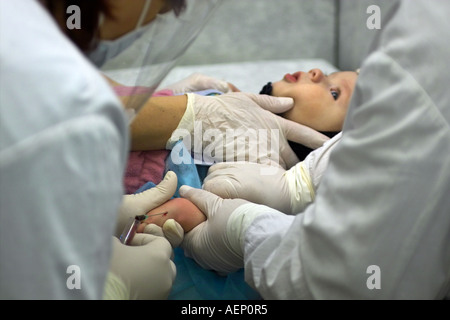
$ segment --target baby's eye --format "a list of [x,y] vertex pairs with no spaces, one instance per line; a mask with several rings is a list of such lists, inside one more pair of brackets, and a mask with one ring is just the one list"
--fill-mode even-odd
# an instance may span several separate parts
[[333,96],[334,100],[337,100],[339,97],[339,92],[336,90],[331,90],[331,95]]

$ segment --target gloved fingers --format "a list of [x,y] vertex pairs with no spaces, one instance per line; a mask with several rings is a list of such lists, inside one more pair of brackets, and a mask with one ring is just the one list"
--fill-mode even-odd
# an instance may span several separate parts
[[174,248],[179,246],[183,240],[184,238],[184,231],[180,224],[173,219],[168,219],[164,224],[162,229],[165,237],[166,237],[172,246]]
[[287,140],[302,144],[312,149],[315,149],[323,145],[330,138],[325,135],[311,128],[306,126],[284,118],[277,116],[278,121],[280,125]]
[[136,233],[133,238],[129,245],[132,246],[141,246],[146,245],[152,242],[156,239],[162,237],[160,237],[153,235],[141,233]]
[[283,113],[291,109],[294,105],[294,101],[292,98],[284,97],[275,97],[267,95],[254,94],[250,93],[246,93],[247,96],[262,108],[271,112],[277,114]]
[[241,161],[238,161],[234,162],[223,162],[217,163],[211,166],[208,170],[205,180],[206,181],[210,175],[214,175],[216,171],[222,171],[225,169],[238,169],[244,166],[244,167],[249,165],[249,162]]
[[230,88],[227,82],[219,79],[208,76],[204,74],[198,73],[194,73],[186,78],[178,82],[168,86],[166,88],[171,90],[176,93],[182,93],[191,92],[209,89],[215,89],[220,91],[226,93],[230,92]]
[[205,181],[203,185],[203,189],[221,197],[230,199],[237,198],[244,198],[239,190],[243,189],[238,187],[240,187],[240,182],[233,176],[220,176],[216,177],[212,177],[207,181]]
[[190,231],[186,233],[185,234],[183,240],[181,244],[182,247],[185,248],[189,247],[189,244],[192,243],[192,242],[196,235],[201,233],[203,228],[205,227],[206,221],[205,221],[196,226]]
[[228,196],[223,196],[213,191],[213,184],[219,183],[223,180],[231,180],[232,184],[239,183],[242,174],[248,172],[249,167],[261,167],[264,165],[257,163],[251,163],[244,161],[238,161],[234,162],[224,162],[215,164],[211,166],[208,170],[207,175],[204,179],[202,189],[212,192],[224,198],[235,198],[232,193]]
[[118,217],[122,220],[137,215],[142,215],[166,202],[172,198],[177,188],[177,177],[175,173],[169,170],[166,174],[163,180],[155,187],[136,194],[125,195],[123,201],[121,210],[128,213],[125,217]]
[[170,263],[172,278],[172,283],[173,283],[176,277],[176,273],[177,271],[175,263],[171,260],[170,259],[169,265]]
[[176,275],[176,267],[171,259],[173,251],[169,243],[165,238],[144,234],[136,234],[132,242],[133,247],[122,244],[116,237],[113,242],[113,253],[110,266],[110,272],[114,273],[124,284],[129,292],[129,299],[166,299],[169,294]]
[[183,241],[180,244],[183,249],[186,256],[194,259],[194,256],[198,245],[202,243],[200,240],[203,236],[205,234],[207,234],[207,228],[206,223],[207,221],[201,223],[195,227],[190,231],[184,235]]
[[172,255],[172,247],[169,242],[168,240],[163,237],[156,236],[148,234],[142,233],[137,233],[133,238],[130,244],[132,246],[149,246],[153,248],[156,248],[160,253],[161,254],[165,254],[169,259]]
[[[284,163],[286,168],[284,169],[289,169],[300,161],[297,155],[296,154],[289,145],[290,144],[287,144],[280,148],[280,156]],[[277,172],[276,167],[278,166],[274,165],[273,166],[273,170],[267,170],[267,175],[271,175],[271,172],[275,173]],[[279,165],[280,161],[278,161]]]
[[168,219],[163,225],[162,227],[152,223],[150,224],[142,223],[146,225],[145,226],[142,232],[148,234],[161,237],[165,237],[169,241],[173,248],[178,247],[183,240],[184,236],[184,231],[180,224],[173,219]]
[[[248,203],[248,201],[241,199],[224,199],[212,193],[205,190],[193,188],[189,186],[183,185],[179,190],[180,195],[184,198],[191,201],[195,205],[204,213],[207,218],[206,223],[210,222],[215,219],[215,221],[223,219],[224,221],[228,220],[227,215],[232,213],[236,208],[244,204]],[[199,224],[202,225],[203,223]]]
[[[232,163],[221,163],[211,166],[205,179],[202,188],[219,196],[225,199],[229,198],[230,199],[240,198],[249,200],[254,199],[255,188],[260,188],[266,180],[264,176],[280,174],[280,170],[284,171],[284,169],[278,165],[272,165],[256,163],[240,162],[236,162]],[[295,159],[298,160],[298,158],[294,155]]]
[[164,237],[164,233],[162,229],[162,228],[157,225],[152,223],[150,224],[148,224],[144,222],[145,226],[143,232],[143,233],[152,235],[157,236]]
[[164,203],[172,198],[176,191],[178,182],[176,174],[172,171],[168,171],[165,176],[163,180],[155,187],[143,192],[147,192],[147,196],[150,201],[154,204],[149,210],[150,210]]
[[228,83],[222,80],[198,73],[194,73],[196,74],[193,74],[190,80],[191,80],[191,89],[195,91],[207,89],[215,89],[225,93],[229,92],[230,90]]
[[230,88],[231,92],[241,92],[241,90],[239,90],[236,86],[231,83],[228,82],[228,87]]
[[246,198],[239,190],[243,191],[242,190],[241,185],[241,181],[238,177],[242,171],[241,169],[241,165],[244,165],[244,172],[245,170],[245,165],[251,165],[248,163],[231,163],[219,163],[221,164],[214,165],[208,170],[208,174],[204,180],[202,188],[207,191],[211,192],[225,199],[226,198],[230,199],[237,198]]
[[220,205],[223,199],[214,194],[204,190],[191,187],[184,185],[180,187],[179,192],[180,196],[190,201],[200,209],[209,219],[211,213],[212,215]]

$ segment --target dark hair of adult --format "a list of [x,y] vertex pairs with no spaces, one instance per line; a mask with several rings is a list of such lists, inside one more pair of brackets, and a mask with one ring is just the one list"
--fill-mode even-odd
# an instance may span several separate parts
[[[43,4],[57,21],[61,25],[66,25],[65,21],[70,15],[70,13],[66,13],[66,9],[72,5],[77,5],[82,13],[80,16],[82,28],[76,29],[63,28],[65,33],[75,44],[78,48],[84,52],[88,52],[92,50],[97,46],[99,40],[99,20],[101,15],[112,17],[107,0],[40,0]],[[177,17],[186,7],[186,0],[166,0],[166,8],[169,10],[173,10]]]

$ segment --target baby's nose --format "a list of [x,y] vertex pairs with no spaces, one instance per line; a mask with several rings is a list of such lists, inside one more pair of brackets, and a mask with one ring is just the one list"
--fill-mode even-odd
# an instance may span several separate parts
[[324,75],[322,71],[319,69],[313,69],[308,72],[310,79],[314,82],[320,82],[322,79]]

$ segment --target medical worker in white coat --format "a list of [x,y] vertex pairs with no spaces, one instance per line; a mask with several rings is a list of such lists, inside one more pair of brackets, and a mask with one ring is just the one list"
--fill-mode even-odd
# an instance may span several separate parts
[[[123,175],[129,149],[128,133],[129,123],[121,103],[98,70],[65,34],[65,13],[74,13],[77,8],[65,8],[63,1],[14,0],[0,2],[0,255],[0,299],[163,299],[168,296],[175,276],[175,266],[171,260],[172,246],[164,237],[145,234],[135,235],[131,246],[124,246],[117,238],[129,218],[144,213],[170,199],[176,190],[177,180],[173,173],[168,173],[158,187],[141,194],[123,197]],[[146,42],[163,51],[169,49],[172,38],[167,36],[165,21],[176,20],[174,16],[159,16],[149,25],[140,26],[154,8],[165,1],[119,1],[135,8],[134,13],[142,12],[135,32],[127,33],[136,38],[146,34]],[[149,53],[150,59],[141,60],[134,72],[139,74],[140,67],[149,68],[154,64],[165,64],[163,70],[152,69],[152,76],[160,79],[197,33],[192,34],[193,29],[185,27],[190,33],[187,42],[176,44],[168,56],[169,62],[158,60]],[[100,56],[104,63],[125,49],[120,45],[131,43],[119,37],[117,41],[101,42],[98,48],[104,53]],[[194,10],[197,18],[189,20],[198,28],[218,1],[204,0],[202,10]],[[87,1],[84,5],[97,5],[100,1]],[[130,107],[136,112],[139,106],[135,103]],[[113,48],[118,50],[111,56],[107,55]],[[183,18],[181,22],[188,24],[189,19]],[[175,26],[172,31],[180,31]]]
[[[332,152],[314,203],[294,217],[264,206],[237,199],[223,199],[204,190],[182,187],[179,194],[194,202],[209,218],[186,235],[181,246],[203,267],[227,273],[245,266],[245,278],[265,299],[450,299],[450,93],[448,86],[450,79],[446,66],[450,55],[450,40],[449,1],[398,1],[385,19],[380,35],[361,67],[360,74],[344,126],[341,140]],[[250,187],[256,185],[284,199],[282,183],[272,177],[254,174],[253,179],[246,176],[239,181]],[[247,173],[256,167],[249,164]]]

